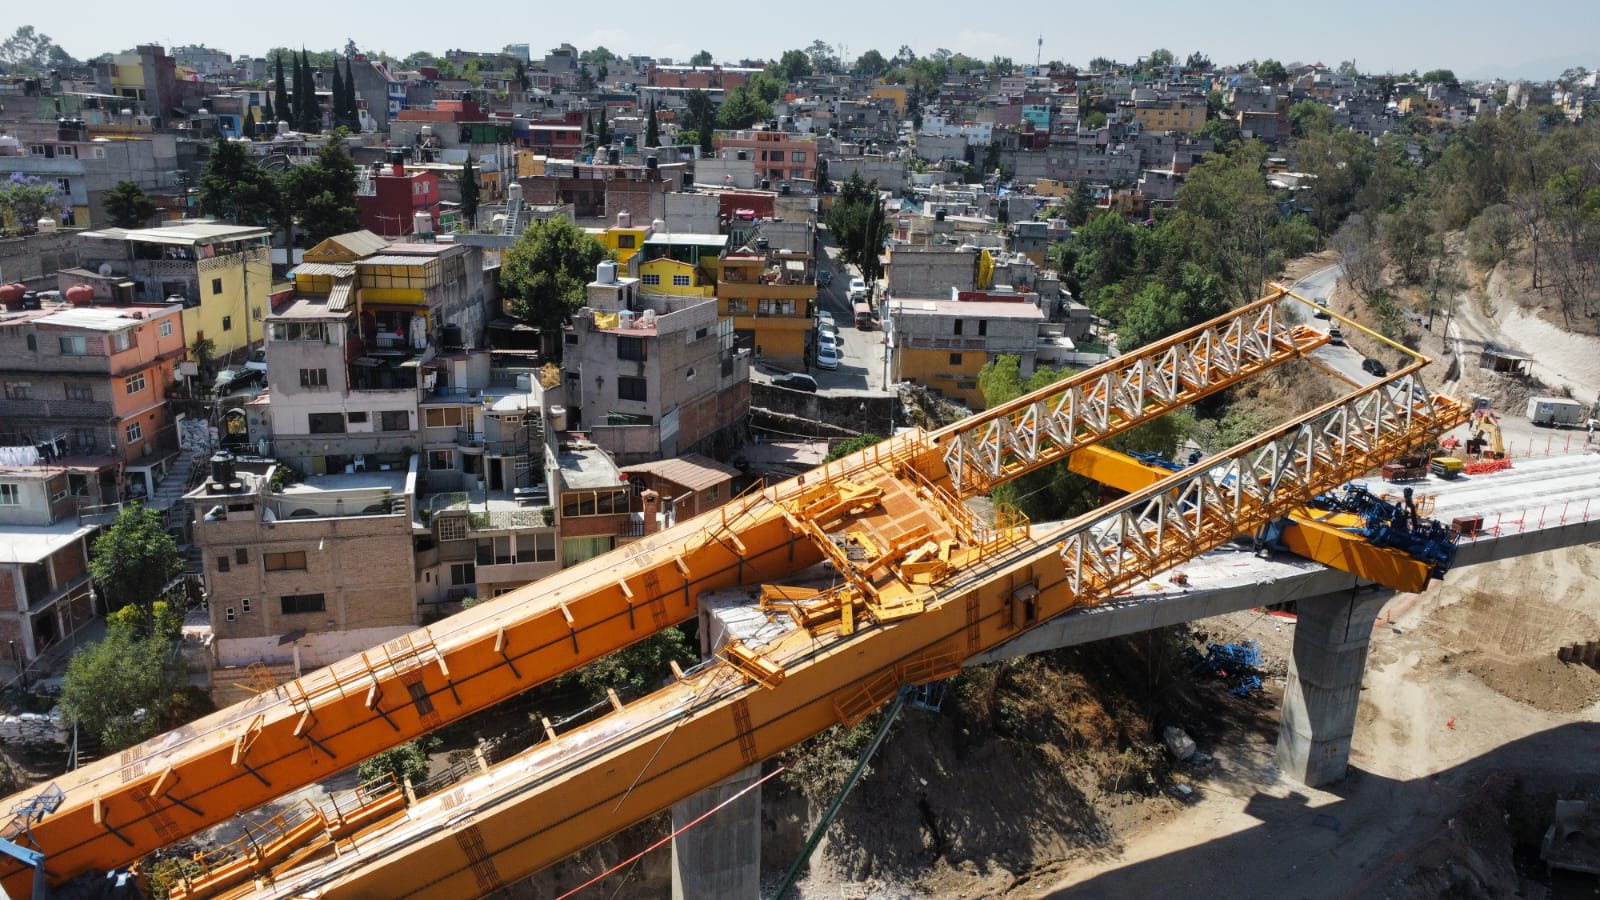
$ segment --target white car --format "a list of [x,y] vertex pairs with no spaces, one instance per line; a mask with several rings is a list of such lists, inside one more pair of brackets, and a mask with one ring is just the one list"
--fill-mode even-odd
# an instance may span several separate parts
[[860,277],[853,277],[850,282],[848,292],[849,301],[856,302],[865,300],[867,296],[867,287],[865,281]]
[[820,338],[825,337],[836,344],[840,343],[837,326],[831,321],[819,322],[816,328],[816,332]]
[[834,370],[838,368],[840,359],[837,347],[830,343],[822,342],[817,345],[816,364],[819,368],[827,370]]
[[835,327],[835,322],[834,318],[830,312],[824,310],[817,313],[816,322],[819,329],[823,327]]
[[836,357],[842,357],[843,353],[842,345],[837,336],[837,335],[826,332],[819,332],[817,336],[816,344],[818,348],[826,347],[830,348]]

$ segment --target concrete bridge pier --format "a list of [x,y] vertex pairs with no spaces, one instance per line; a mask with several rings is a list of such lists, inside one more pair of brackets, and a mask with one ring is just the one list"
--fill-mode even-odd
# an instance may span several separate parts
[[1293,651],[1282,705],[1276,762],[1285,775],[1309,787],[1320,787],[1340,781],[1346,773],[1372,630],[1378,614],[1395,592],[1376,585],[1298,599]]
[[[699,900],[703,898],[727,898],[731,900],[758,900],[760,894],[761,792],[756,788],[677,836],[672,841],[672,900]],[[671,819],[673,831],[687,826],[761,777],[760,763],[750,766],[722,782],[671,806]]]

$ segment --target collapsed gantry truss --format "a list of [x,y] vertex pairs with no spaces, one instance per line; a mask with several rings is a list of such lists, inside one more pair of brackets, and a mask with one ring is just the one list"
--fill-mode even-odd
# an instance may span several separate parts
[[[263,852],[240,886],[285,896],[457,896],[477,894],[530,873],[838,722],[856,722],[905,685],[947,677],[966,660],[1063,611],[1102,602],[1264,523],[1466,421],[1464,407],[1422,389],[1415,366],[1048,532],[1015,516],[980,523],[962,500],[1309,352],[1327,337],[1283,321],[1280,291],[1223,317],[938,432],[906,434],[758,493],[197,721],[62,778],[51,803],[19,816],[10,836],[46,852],[53,881],[115,867],[514,695],[695,615],[696,597],[707,591],[781,581],[827,557],[844,577],[840,587],[793,605],[793,625],[762,644],[731,644],[716,662],[583,728],[558,736],[351,836],[295,831],[293,854]],[[194,872],[177,891],[197,896],[226,888],[220,866]],[[13,897],[26,894],[28,870],[2,869]]]

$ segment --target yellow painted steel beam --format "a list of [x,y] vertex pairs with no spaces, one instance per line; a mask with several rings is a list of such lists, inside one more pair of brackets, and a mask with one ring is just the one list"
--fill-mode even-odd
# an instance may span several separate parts
[[[1427,587],[1431,566],[1397,549],[1374,546],[1362,536],[1344,529],[1361,524],[1351,516],[1333,518],[1325,511],[1300,506],[1287,513],[1291,525],[1283,530],[1281,540],[1290,551],[1302,557],[1399,591],[1418,592]],[[1127,492],[1137,491],[1171,477],[1171,470],[1146,464],[1126,454],[1101,446],[1090,446],[1073,453],[1067,464],[1072,471],[1106,485]]]
[[[1194,468],[1168,477],[1053,532],[1021,539],[967,567],[929,592],[924,613],[842,634],[838,626],[792,630],[768,642],[761,654],[783,678],[752,680],[745,668],[724,662],[607,717],[501,763],[493,770],[413,807],[408,818],[371,834],[351,851],[298,871],[274,872],[274,891],[281,895],[330,898],[389,897],[443,898],[486,894],[555,862],[836,723],[854,724],[906,685],[936,680],[958,671],[961,662],[1069,609],[1102,603],[1166,570],[1273,520],[1394,454],[1404,452],[1465,420],[1459,404],[1410,407],[1392,391],[1379,403],[1362,403],[1387,389],[1377,385],[1355,400],[1334,404]],[[1277,473],[1270,487],[1256,476]]]

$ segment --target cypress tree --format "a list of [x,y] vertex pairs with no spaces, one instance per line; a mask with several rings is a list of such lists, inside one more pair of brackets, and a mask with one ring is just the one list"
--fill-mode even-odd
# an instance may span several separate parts
[[344,95],[344,89],[343,76],[336,57],[333,67],[332,98],[332,118],[335,125],[347,125],[345,109],[343,105]]
[[648,148],[655,148],[660,146],[659,127],[657,117],[657,109],[654,99],[649,104],[648,117],[644,142],[644,146]]
[[463,164],[460,186],[460,197],[462,217],[467,231],[476,231],[476,217],[479,204],[480,190],[470,153]]
[[345,91],[344,105],[351,130],[360,131],[360,121],[359,108],[353,74],[353,61],[347,56],[346,61],[346,73],[344,81]]
[[289,120],[296,131],[304,131],[305,120],[304,85],[305,81],[303,68],[300,56],[295,54],[291,53],[293,68],[293,85],[291,97],[292,108]]
[[272,130],[276,131],[276,122],[281,117],[287,117],[289,121],[293,121],[291,104],[285,83],[285,79],[280,52],[275,54],[275,79],[274,104],[268,108],[274,125]]
[[262,124],[266,126],[270,132],[275,132],[276,115],[272,97],[269,95],[265,97],[265,105],[263,109],[263,119]]
[[314,70],[304,49],[302,53],[306,78],[306,100],[305,111],[307,126],[305,130],[312,133],[320,133],[322,124],[322,119],[320,102],[317,96]]

